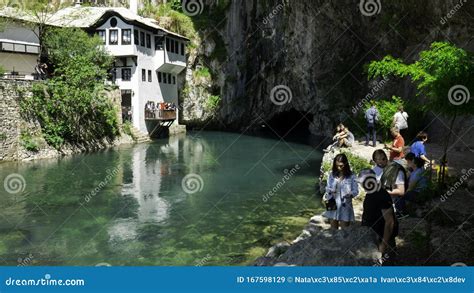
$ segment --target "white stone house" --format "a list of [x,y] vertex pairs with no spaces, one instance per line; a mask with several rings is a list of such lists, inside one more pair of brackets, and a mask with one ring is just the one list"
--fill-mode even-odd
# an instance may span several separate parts
[[[153,102],[157,107],[161,103],[168,103],[178,105],[178,76],[186,67],[186,45],[189,40],[182,36],[162,28],[152,19],[140,17],[135,11],[122,7],[84,7],[77,5],[57,11],[47,19],[48,25],[60,27],[75,27],[83,29],[91,34],[96,34],[103,39],[104,45],[108,52],[115,57],[114,68],[111,72],[113,82],[118,85],[122,93],[122,111],[128,114],[131,109],[131,120],[134,127],[145,133],[151,134],[158,124],[163,124],[163,120],[172,121],[180,114],[173,111],[158,111],[151,116],[145,116],[145,105],[149,102]],[[39,40],[31,30],[14,21],[7,23],[6,29],[0,32],[0,63],[6,70],[7,77],[11,77],[12,70],[18,72],[17,77],[33,80],[39,52]],[[0,16],[11,17],[1,12]]]

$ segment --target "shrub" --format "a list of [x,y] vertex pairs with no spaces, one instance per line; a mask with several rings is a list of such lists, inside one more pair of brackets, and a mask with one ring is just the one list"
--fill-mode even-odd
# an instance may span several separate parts
[[136,138],[132,131],[132,127],[133,127],[131,122],[130,121],[126,121],[126,122],[122,124],[122,129],[124,133],[128,135],[134,140],[136,140]]
[[220,96],[215,95],[211,95],[207,98],[206,105],[207,109],[213,111],[217,109],[221,100]]
[[36,140],[30,133],[26,131],[22,131],[20,135],[20,142],[23,147],[29,151],[33,151],[36,152],[40,150],[39,145]]
[[48,59],[51,65],[52,77],[46,82],[33,85],[33,95],[22,100],[21,108],[25,114],[35,116],[41,125],[45,140],[58,150],[64,142],[77,143],[85,143],[96,140],[106,138],[112,139],[118,133],[117,112],[112,102],[108,98],[104,86],[108,71],[112,63],[112,57],[102,48],[100,40],[96,37],[91,37],[81,30],[77,29],[63,28],[59,29],[53,29],[46,34],[44,41],[48,54]]

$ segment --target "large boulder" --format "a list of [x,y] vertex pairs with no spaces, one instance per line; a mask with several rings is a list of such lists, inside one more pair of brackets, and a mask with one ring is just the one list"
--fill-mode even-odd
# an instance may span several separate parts
[[256,261],[255,265],[260,266],[272,266],[283,263],[288,265],[307,266],[368,266],[376,264],[381,255],[378,251],[375,232],[370,227],[354,226],[339,230],[321,230],[309,237],[301,240],[293,244],[282,254],[277,257],[268,257],[261,258]]

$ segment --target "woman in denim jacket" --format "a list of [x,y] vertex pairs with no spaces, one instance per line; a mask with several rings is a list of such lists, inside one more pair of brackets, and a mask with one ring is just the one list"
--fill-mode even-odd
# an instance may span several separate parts
[[325,199],[335,198],[337,209],[332,211],[327,211],[322,215],[330,220],[331,224],[331,228],[336,229],[340,227],[348,227],[355,219],[352,202],[352,198],[357,196],[359,192],[356,176],[352,172],[347,158],[345,154],[338,154],[333,161],[332,171],[329,176],[326,189]]

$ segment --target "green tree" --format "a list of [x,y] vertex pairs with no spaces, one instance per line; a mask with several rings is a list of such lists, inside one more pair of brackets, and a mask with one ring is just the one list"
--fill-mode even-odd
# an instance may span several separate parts
[[[399,77],[409,77],[417,88],[417,96],[424,96],[423,107],[425,111],[431,111],[451,117],[450,127],[449,132],[445,141],[443,157],[441,161],[442,167],[440,174],[444,176],[447,159],[447,153],[453,126],[457,117],[463,115],[469,115],[474,113],[474,102],[470,101],[470,93],[474,93],[474,55],[452,44],[444,42],[433,42],[428,50],[422,51],[418,60],[414,63],[408,64],[389,55],[385,57],[380,61],[374,61],[369,64],[368,69],[368,79],[382,76],[385,77],[389,75]],[[444,183],[444,177],[440,177],[440,181]]]
[[62,28],[48,31],[44,38],[48,61],[52,64],[52,77],[44,83],[34,84],[33,89],[33,96],[23,99],[22,108],[25,113],[37,117],[42,127],[43,134],[47,142],[59,149],[64,141],[75,143],[87,143],[97,139],[112,138],[118,133],[116,110],[107,95],[104,84],[113,59],[101,45],[101,40],[97,37],[91,37],[80,29]]

